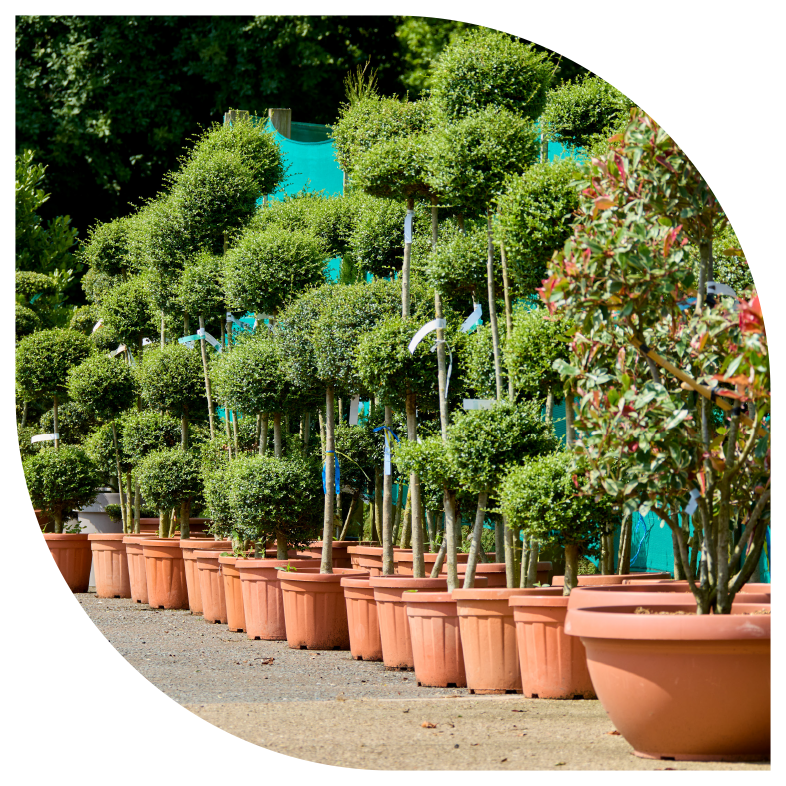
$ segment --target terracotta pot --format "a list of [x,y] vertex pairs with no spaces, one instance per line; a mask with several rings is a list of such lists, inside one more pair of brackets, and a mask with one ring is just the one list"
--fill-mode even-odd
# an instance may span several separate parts
[[405,601],[403,595],[408,590],[445,591],[447,587],[447,578],[417,578],[404,576],[380,576],[370,578],[370,585],[373,589],[379,623],[385,669],[408,670],[414,669],[414,661]]
[[[381,576],[383,567],[383,550],[381,546],[356,545],[350,545],[347,550],[351,565],[355,569],[359,569],[369,573],[370,576]],[[394,566],[395,564],[396,553],[407,550],[394,547]]]
[[671,573],[663,571],[659,572],[644,572],[638,573],[622,574],[623,584],[635,581],[654,581],[669,580],[672,578]]
[[383,661],[383,655],[374,589],[370,585],[370,576],[366,578],[345,577],[340,582],[343,589],[347,612],[351,654],[355,660],[374,661]]
[[197,571],[196,552],[204,550],[211,550],[232,551],[232,543],[228,540],[217,541],[212,538],[199,538],[181,539],[180,543],[183,556],[186,576],[186,582],[189,605],[192,614],[203,614],[201,588]]
[[246,561],[233,556],[220,556],[218,561],[223,582],[228,624],[229,630],[237,632],[245,632],[245,616],[240,575],[236,563]]
[[184,563],[179,538],[157,539],[159,538],[141,540],[144,557],[148,596],[148,604],[154,608],[179,609],[188,609],[188,598]]
[[[574,588],[569,597],[568,609],[592,607],[601,607],[636,604],[643,605],[654,602],[661,604],[681,605],[694,603],[687,585],[676,587],[671,584],[663,584],[655,582],[643,582],[639,584],[625,584],[613,586],[583,587]],[[740,593],[735,597],[734,604],[741,602],[749,602],[770,603],[770,592],[758,592]]]
[[[140,517],[140,534],[157,534],[159,530],[159,519],[156,517]],[[190,534],[202,535],[206,532],[211,520],[204,518],[189,518],[189,524]],[[175,533],[179,535],[179,528]]]
[[[404,576],[413,574],[413,559],[411,549],[398,549],[394,551],[394,569],[396,574]],[[426,552],[424,555],[425,571],[428,577],[432,570],[438,556],[436,552]],[[459,565],[466,564],[469,555],[465,553],[457,553],[457,561]],[[441,573],[446,573],[446,561],[444,562]]]
[[434,687],[467,687],[456,602],[450,592],[405,592],[404,597],[409,625],[415,673],[418,685]]
[[123,542],[126,548],[126,554],[131,595],[133,601],[147,604],[148,600],[146,572],[142,543],[149,536],[141,535],[124,535]]
[[576,637],[565,635],[564,626],[570,597],[559,594],[559,588],[554,588],[556,592],[548,594],[537,594],[510,597],[509,604],[513,610],[523,694],[529,698],[556,699],[592,699],[596,698],[589,674],[583,645]]
[[348,650],[350,646],[346,605],[340,582],[343,576],[363,576],[367,574],[348,568],[335,568],[332,574],[320,574],[317,567],[311,571],[305,570],[289,573],[279,578],[283,599],[287,641],[291,649]]
[[[347,550],[351,547],[355,546],[356,541],[342,541],[334,540],[332,544],[332,568],[352,568],[351,560]],[[323,545],[322,541],[316,541],[309,544],[307,548],[296,553],[298,558],[311,558],[321,560]]]
[[93,533],[88,535],[92,551],[96,593],[98,597],[111,598],[131,598],[131,590],[127,556],[123,533]]
[[316,561],[312,559],[290,560],[264,559],[247,559],[237,562],[242,591],[247,635],[249,639],[274,640],[286,641],[286,630],[284,614],[283,597],[279,580],[281,572],[277,567],[289,565],[298,568],[309,567]]
[[219,558],[226,549],[216,550],[200,550],[196,551],[197,563],[197,573],[200,585],[200,591],[202,602],[203,616],[206,622],[228,624],[224,582],[220,571]]
[[[583,575],[578,576],[578,587],[589,586],[621,585],[623,581],[623,576],[616,574],[599,574]],[[564,576],[553,576],[550,582],[551,586],[564,586]]]
[[639,757],[697,761],[767,761],[770,751],[770,615],[745,613],[768,607],[761,604],[737,604],[730,615],[696,615],[694,605],[661,605],[655,599],[645,607],[652,611],[686,611],[688,615],[635,614],[633,604],[599,608],[570,609],[566,621],[566,633],[580,637],[585,647],[590,675],[600,701],[616,728],[632,746]]
[[[770,593],[771,587],[771,583],[760,583],[750,582],[743,585],[739,592],[742,593],[759,593],[763,592]],[[671,580],[667,581],[658,581],[657,584],[669,588],[671,592],[677,590],[682,591],[689,591],[689,585],[687,580]]]
[[91,549],[87,534],[49,533],[42,533],[47,543],[51,554],[70,590],[75,593],[87,593],[92,561]]
[[517,595],[542,594],[543,590],[539,588],[475,588],[454,590],[453,596],[457,603],[464,661],[468,687],[471,693],[518,693],[522,690],[513,611],[508,602],[509,598]]

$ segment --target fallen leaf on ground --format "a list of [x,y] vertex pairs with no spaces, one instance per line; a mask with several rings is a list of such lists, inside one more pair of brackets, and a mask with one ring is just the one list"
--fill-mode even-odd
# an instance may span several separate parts
[[420,725],[424,728],[436,728],[436,724],[426,721],[425,721]]
[[258,665],[272,665],[276,659],[272,657],[266,658],[257,657],[259,658],[255,658],[255,660],[259,660],[262,662]]
[[504,758],[500,760],[500,764],[501,763],[507,762],[508,759],[506,758]]
[[616,730],[613,730],[606,733],[608,735],[620,736],[620,732]]

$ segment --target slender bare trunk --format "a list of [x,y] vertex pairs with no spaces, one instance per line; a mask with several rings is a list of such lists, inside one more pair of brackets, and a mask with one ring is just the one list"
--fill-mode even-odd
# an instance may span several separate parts
[[504,526],[501,519],[498,514],[495,518],[495,562],[505,562]]
[[335,496],[335,460],[334,391],[333,386],[328,386],[326,390],[326,404],[325,421],[326,435],[325,466],[325,490],[323,532],[323,545],[320,569],[320,573],[332,573],[332,551]]
[[553,421],[554,395],[553,391],[550,387],[546,395],[545,411],[545,420],[549,422]]
[[481,492],[478,497],[476,513],[464,582],[463,588],[473,588],[474,584],[476,569],[481,547],[481,538],[488,500],[488,492]]
[[184,405],[181,417],[181,447],[184,451],[188,449],[188,425],[189,427],[188,409]]
[[58,410],[58,398],[56,394],[53,398],[53,425],[55,437],[54,441],[54,445],[55,449],[59,449],[60,445],[59,433]]
[[527,581],[526,586],[532,587],[537,581],[537,570],[539,558],[539,543],[534,538],[530,540],[529,551],[529,562],[527,572]]
[[[500,239],[500,252],[503,281],[506,324],[506,344],[509,348],[512,332],[512,310],[506,252],[504,242]],[[508,373],[508,392],[510,400],[513,401],[515,397],[512,376]]]
[[190,539],[190,526],[191,498],[189,497],[181,501],[180,510],[180,535],[181,539]]
[[513,531],[503,516],[504,538],[504,553],[506,576],[506,584],[508,588],[515,588],[516,582],[514,545],[513,538],[514,536]]
[[631,514],[625,512],[621,526],[618,559],[618,574],[625,575],[630,573],[631,540],[632,536],[632,524],[633,518]]
[[132,533],[134,528],[134,517],[132,505],[132,500],[133,496],[132,491],[132,480],[131,473],[129,470],[126,474],[126,486],[127,492],[126,496],[127,502],[127,520],[126,524],[127,528],[123,530],[128,534]]
[[578,545],[573,544],[565,545],[565,569],[563,595],[567,596],[578,584],[578,571],[579,549]]
[[[394,574],[393,549],[393,515],[392,492],[392,468],[390,474],[384,474],[383,479],[382,532],[383,563],[382,574],[387,576]],[[388,428],[392,428],[392,409],[388,406],[384,407],[384,423]],[[386,440],[392,439],[386,429],[383,433]]]
[[237,411],[233,410],[232,413],[232,422],[233,442],[235,458],[239,456],[239,445],[237,425]]
[[303,415],[303,427],[302,446],[303,456],[307,455],[309,445],[311,425],[311,414],[310,410],[306,410]]
[[[404,242],[404,252],[401,276],[402,286],[402,316],[405,318],[409,317],[410,311],[410,271],[411,249],[411,242]],[[407,211],[414,211],[414,199],[410,196],[407,200]]]
[[118,490],[120,498],[120,503],[123,532],[129,532],[128,525],[128,519],[125,501],[124,502],[123,479],[121,469],[116,425],[114,420],[111,425],[116,463],[116,468],[118,484]]
[[[200,346],[205,382],[205,388],[208,406],[209,422],[211,441],[215,439],[214,416],[214,410],[211,387],[208,370],[206,347],[206,342],[203,335],[200,340]],[[199,323],[201,331],[205,331],[205,325],[204,316],[199,316]]]
[[139,481],[135,477],[134,486],[134,534],[140,534],[141,498],[141,494]]
[[360,491],[355,490],[352,497],[349,510],[345,520],[345,522],[338,539],[343,541],[346,536],[349,525],[357,508],[358,503],[360,496]]
[[574,429],[573,425],[574,421],[574,409],[573,396],[571,391],[566,391],[565,395],[566,427],[566,445],[571,449],[575,443]]
[[281,419],[281,413],[275,412],[273,415],[274,443],[274,454],[275,458],[282,458],[282,442]]
[[491,219],[491,209],[489,206],[487,213],[488,252],[487,259],[487,280],[489,307],[489,315],[492,333],[495,372],[496,394],[497,400],[502,400],[502,382],[499,331],[497,321],[495,294],[494,269],[494,254],[493,233]]
[[[413,569],[413,575],[417,578],[425,577],[425,568],[423,542],[423,525],[420,482],[416,472],[411,472],[409,479],[409,494],[411,498]],[[406,400],[407,432],[408,440],[414,443],[417,439],[417,426],[415,393],[408,392]]]

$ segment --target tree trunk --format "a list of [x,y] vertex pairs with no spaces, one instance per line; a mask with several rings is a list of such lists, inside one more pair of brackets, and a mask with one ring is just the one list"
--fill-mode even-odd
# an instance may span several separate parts
[[478,496],[476,513],[464,582],[463,588],[474,588],[475,573],[481,546],[481,538],[488,500],[488,492],[481,492]]
[[566,431],[566,443],[567,447],[572,448],[575,443],[573,423],[574,421],[574,405],[572,393],[571,391],[566,391],[565,396],[565,407],[566,415],[565,419]]
[[123,529],[125,533],[128,534],[132,533],[134,529],[134,516],[132,506],[132,480],[131,473],[129,470],[126,474],[126,483],[127,495],[126,493],[128,515],[127,516],[127,529]]
[[348,513],[342,530],[339,536],[339,540],[344,540],[350,523],[356,510],[360,494],[359,490],[355,490],[353,494]]
[[54,441],[54,445],[55,449],[59,449],[60,443],[59,437],[58,408],[58,398],[56,394],[53,398],[53,425],[55,437]]
[[306,410],[303,415],[303,427],[302,448],[303,456],[307,455],[310,440],[311,420],[311,414],[310,410]]
[[493,235],[491,219],[492,214],[490,206],[487,211],[488,254],[487,259],[487,278],[489,309],[489,315],[492,332],[495,373],[496,393],[497,400],[502,400],[502,381],[499,334],[496,311],[494,272],[494,254]]
[[429,553],[433,553],[436,535],[434,516],[433,511],[426,509],[425,514],[429,544]]
[[514,552],[513,531],[503,516],[504,538],[504,553],[506,576],[506,586],[513,589],[516,585],[515,565]]
[[169,538],[169,532],[171,512],[168,510],[159,510],[159,531],[158,538]]
[[[411,472],[409,480],[409,492],[412,502],[411,507],[413,564],[413,576],[417,578],[425,578],[425,570],[423,540],[423,519],[422,514],[421,491],[417,472]],[[417,436],[416,402],[414,393],[408,392],[406,400],[407,430],[407,437],[410,442],[416,442]]]
[[532,587],[537,581],[537,569],[539,558],[539,542],[533,538],[530,540],[529,551],[529,560],[527,572],[527,582],[525,586]]
[[[401,477],[399,477],[398,490],[394,511],[393,532],[392,541],[394,545],[398,541],[399,537],[402,532],[401,527],[403,520],[404,500],[403,485]],[[407,500],[407,505],[410,503]]]
[[274,454],[275,458],[282,458],[282,442],[281,419],[281,413],[275,412],[273,415],[274,441]]
[[191,498],[182,499],[180,506],[180,535],[181,539],[190,539],[190,526]]
[[[383,562],[382,575],[389,576],[394,574],[393,549],[393,535],[392,468],[390,474],[384,474],[383,479],[382,534]],[[392,409],[388,406],[384,407],[384,423],[388,428],[392,428]],[[385,440],[392,439],[386,429],[383,433]]]
[[565,554],[565,570],[563,595],[566,596],[578,585],[578,571],[579,549],[578,545],[570,544],[565,546],[564,550]]
[[277,556],[277,560],[288,560],[288,544],[286,538],[282,533],[278,533],[276,538]]
[[334,389],[329,385],[326,389],[326,408],[325,417],[326,439],[325,462],[325,491],[323,529],[323,543],[320,572],[329,574],[333,573],[332,560],[333,527],[335,496],[335,435],[334,412]]
[[[208,370],[206,347],[206,342],[203,335],[200,340],[201,355],[202,359],[205,381],[205,387],[208,406],[209,422],[211,442],[215,438],[214,417],[214,410],[211,387]],[[204,317],[200,315],[199,320],[200,329],[204,332],[205,326]]]
[[499,515],[495,515],[495,562],[505,562],[504,525]]
[[23,401],[23,408],[21,422],[21,426],[23,429],[26,425],[28,405],[28,401]]
[[[408,318],[410,314],[410,271],[411,249],[412,246],[411,239],[408,243],[405,236],[403,261],[401,274],[402,288],[402,317]],[[414,198],[408,196],[406,207],[409,215],[414,210]]]
[[165,347],[165,315],[163,311],[161,312],[160,333],[160,345],[162,349]]
[[448,591],[451,592],[458,588],[457,553],[456,530],[456,505],[455,494],[446,487],[443,489],[443,500],[445,515],[445,534],[447,569],[447,579]]
[[554,396],[553,391],[550,387],[546,395],[545,411],[545,420],[548,422],[552,422],[553,420]]
[[[508,271],[506,254],[504,242],[500,239],[500,251],[503,280],[506,326],[506,346],[510,347],[510,343],[512,332],[512,310]],[[508,392],[510,400],[513,401],[515,397],[513,385],[512,376],[508,373]]]
[[140,534],[140,522],[141,496],[140,485],[138,479],[135,479],[134,484],[134,534]]
[[120,463],[119,451],[116,426],[114,420],[111,425],[112,431],[116,464],[116,468],[118,484],[118,490],[120,498],[120,503],[123,532],[129,532],[126,505],[124,501],[123,485],[123,481]]
[[437,554],[434,565],[430,574],[429,578],[438,578],[441,574],[442,569],[447,551],[448,546],[447,539],[443,537],[443,540]]
[[265,455],[267,450],[268,432],[268,421],[269,417],[268,413],[260,413],[260,424],[259,451],[259,455]]
[[633,518],[631,514],[627,513],[623,515],[623,520],[621,525],[618,560],[618,573],[621,575],[626,575],[630,573],[631,541],[632,537],[632,524]]
[[232,413],[232,424],[233,442],[235,457],[239,457],[239,444],[237,426],[237,411],[233,410]]
[[188,427],[189,423],[187,406],[184,406],[181,418],[181,447],[184,451],[188,449]]

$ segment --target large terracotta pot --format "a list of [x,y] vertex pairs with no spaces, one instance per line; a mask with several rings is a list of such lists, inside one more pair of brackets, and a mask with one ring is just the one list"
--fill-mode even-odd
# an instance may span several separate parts
[[[762,583],[750,582],[743,585],[739,592],[742,593],[759,593],[764,592],[769,593],[771,590],[771,583]],[[655,582],[660,586],[666,587],[671,591],[689,591],[689,585],[687,580],[669,580]]]
[[249,639],[274,640],[286,641],[286,631],[283,600],[279,579],[283,572],[276,568],[288,566],[299,568],[313,567],[315,560],[311,559],[288,560],[268,559],[244,559],[237,563],[242,591],[247,635]]
[[624,584],[633,581],[653,581],[670,580],[672,577],[671,573],[664,571],[658,572],[644,572],[638,573],[622,574],[622,583]]
[[554,588],[550,591],[544,588],[543,593],[510,597],[509,604],[513,610],[523,694],[529,698],[556,699],[592,699],[596,698],[588,670],[583,645],[576,637],[568,636],[564,631],[565,618],[568,610],[569,597],[561,594],[560,588]]
[[[154,535],[158,533],[159,529],[159,518],[140,517],[140,534],[150,534]],[[204,518],[189,518],[189,525],[190,535],[202,535],[206,532],[211,520]],[[179,535],[179,528],[175,533]]]
[[188,598],[184,563],[179,538],[157,539],[159,538],[141,540],[145,564],[148,595],[148,604],[154,608],[177,609],[188,609]]
[[149,536],[141,535],[124,535],[123,542],[126,548],[126,554],[131,595],[131,599],[136,602],[147,604],[148,600],[146,571],[142,543]]
[[228,540],[216,540],[204,537],[194,537],[187,539],[181,539],[180,543],[184,561],[189,607],[192,614],[203,614],[200,582],[197,570],[197,552],[204,550],[211,550],[232,551],[232,543]]
[[434,687],[467,687],[461,642],[459,620],[455,601],[450,592],[409,592],[404,594],[409,625],[415,673],[418,685]]
[[340,582],[343,576],[362,576],[368,574],[348,568],[335,568],[332,574],[321,574],[316,567],[312,571],[300,570],[280,576],[279,581],[283,597],[287,642],[291,649],[347,650],[350,646],[346,605]]
[[[581,587],[586,586],[595,586],[618,585],[622,584],[624,576],[616,574],[593,574],[585,575],[583,574],[578,576],[578,582],[577,586]],[[560,587],[564,586],[564,575],[553,576],[550,585]]]
[[245,632],[245,616],[242,590],[239,571],[236,563],[246,561],[233,556],[220,556],[218,561],[223,582],[228,624],[229,630],[237,632]]
[[[680,586],[650,582],[643,582],[639,584],[625,584],[613,586],[581,587],[574,588],[569,597],[568,608],[602,607],[634,604],[643,605],[653,602],[660,604],[681,605],[694,603],[687,582]],[[771,595],[767,590],[756,592],[740,593],[735,597],[734,604],[741,602],[747,603],[752,602],[769,603]]]
[[416,578],[412,576],[402,575],[398,576],[379,576],[370,578],[370,585],[373,589],[379,623],[385,669],[410,670],[414,669],[414,661],[405,601],[403,596],[407,590],[447,591],[447,579],[443,577],[437,578]]
[[585,647],[590,675],[600,701],[616,728],[632,746],[637,756],[696,761],[758,761],[770,758],[770,615],[746,613],[770,608],[761,604],[736,604],[731,615],[696,615],[694,605],[661,605],[655,599],[645,607],[651,612],[673,612],[669,614],[634,614],[637,604],[597,608],[570,609],[566,621],[565,632],[580,638]]
[[[352,566],[350,557],[347,550],[351,547],[355,546],[356,541],[342,541],[334,540],[332,544],[332,568],[351,568]],[[322,541],[316,541],[309,544],[308,548],[297,552],[297,558],[311,558],[321,560],[323,545]]]
[[196,551],[197,561],[197,573],[200,584],[200,591],[204,618],[208,623],[228,623],[224,583],[220,570],[219,559],[221,555],[226,549],[216,550],[200,550]]
[[522,691],[513,611],[508,602],[511,596],[542,593],[540,588],[477,588],[471,589],[457,589],[452,594],[457,603],[464,660],[468,688],[471,693],[484,694],[517,693]]
[[374,590],[370,583],[370,576],[363,578],[344,576],[340,582],[343,589],[347,612],[351,654],[355,660],[374,661],[383,661],[383,653]]
[[[404,576],[413,574],[413,558],[411,549],[396,549],[394,552],[394,569],[396,574]],[[434,566],[438,554],[435,552],[424,552],[425,574],[429,576]],[[466,564],[469,555],[465,553],[457,553],[457,559],[458,565]],[[445,573],[447,562],[446,558],[440,573]]]
[[51,554],[70,590],[75,593],[87,593],[92,560],[91,549],[87,534],[49,533],[43,533]]
[[96,593],[98,597],[111,598],[131,598],[131,590],[127,556],[123,533],[92,533],[87,535],[91,546],[95,579]]
[[[381,546],[358,545],[352,545],[348,547],[347,551],[352,567],[369,573],[372,577],[382,575],[383,563],[383,550]],[[397,553],[409,551],[394,546],[394,566]]]

